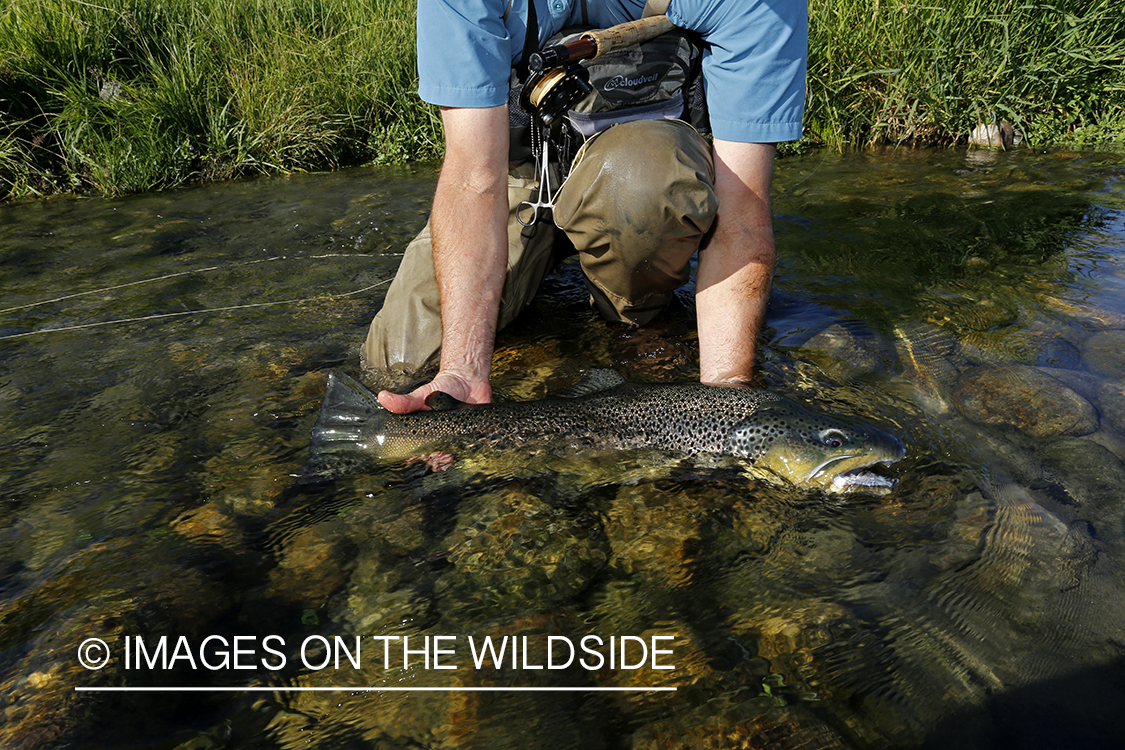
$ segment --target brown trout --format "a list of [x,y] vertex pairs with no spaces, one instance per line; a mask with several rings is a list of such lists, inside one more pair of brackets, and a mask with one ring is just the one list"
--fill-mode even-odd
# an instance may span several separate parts
[[[469,405],[456,402],[446,408],[400,415],[385,411],[366,387],[342,373],[331,372],[312,436],[309,466],[356,465],[369,461],[407,458],[431,452],[473,449],[502,450],[541,450],[556,453],[651,449],[685,455],[714,454],[742,458],[799,486],[839,493],[858,491],[880,494],[890,490],[896,481],[871,471],[878,464],[892,465],[906,454],[901,440],[878,429],[817,414],[781,396],[762,389],[687,384],[633,384],[611,371],[596,371],[584,382],[558,396],[535,401]],[[433,407],[442,395],[426,402]]]

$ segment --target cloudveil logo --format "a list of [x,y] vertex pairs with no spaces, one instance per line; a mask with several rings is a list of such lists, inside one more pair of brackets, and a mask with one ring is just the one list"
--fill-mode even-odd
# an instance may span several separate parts
[[658,75],[654,73],[649,75],[643,75],[635,78],[631,78],[623,75],[617,75],[605,82],[602,87],[603,91],[611,91],[623,88],[630,88],[658,81]]

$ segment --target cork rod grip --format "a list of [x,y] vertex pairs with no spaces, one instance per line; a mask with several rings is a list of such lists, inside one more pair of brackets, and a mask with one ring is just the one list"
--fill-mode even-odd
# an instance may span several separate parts
[[640,43],[656,37],[672,29],[673,25],[665,15],[655,15],[650,17],[614,26],[607,29],[587,32],[582,34],[580,39],[593,41],[597,46],[597,52],[593,58],[612,50]]

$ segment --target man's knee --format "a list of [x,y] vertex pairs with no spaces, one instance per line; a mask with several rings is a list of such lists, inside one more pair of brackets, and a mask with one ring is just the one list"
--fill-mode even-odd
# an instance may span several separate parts
[[558,224],[567,231],[580,251],[632,235],[640,242],[659,245],[664,237],[702,236],[710,227],[718,207],[713,187],[714,168],[709,145],[687,123],[665,120],[646,120],[618,125],[599,135],[583,150],[561,192],[555,214]]
[[570,174],[556,207],[556,217],[579,252],[596,307],[606,318],[641,324],[652,318],[670,299],[673,291],[688,280],[688,262],[713,222],[719,205],[713,188],[713,163],[709,145],[688,124],[664,119],[620,124],[592,140]]

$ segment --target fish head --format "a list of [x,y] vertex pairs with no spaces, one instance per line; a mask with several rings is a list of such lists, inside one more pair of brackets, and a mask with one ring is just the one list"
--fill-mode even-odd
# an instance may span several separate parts
[[736,423],[729,437],[730,453],[751,459],[757,467],[765,468],[799,486],[816,488],[833,493],[865,492],[871,494],[887,494],[898,481],[872,471],[877,465],[889,465],[905,457],[905,447],[899,438],[869,425],[854,423],[816,413],[784,398],[765,403],[754,414]]

